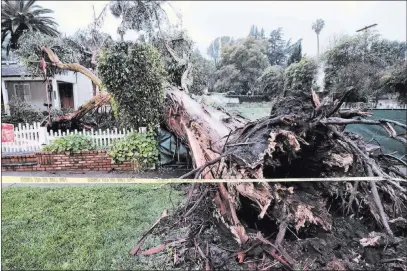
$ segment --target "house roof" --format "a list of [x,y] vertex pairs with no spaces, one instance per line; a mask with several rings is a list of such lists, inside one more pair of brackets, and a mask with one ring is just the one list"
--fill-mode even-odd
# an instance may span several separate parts
[[25,68],[15,63],[11,64],[3,64],[2,62],[1,69],[1,76],[4,77],[11,77],[18,76],[29,75],[29,74]]

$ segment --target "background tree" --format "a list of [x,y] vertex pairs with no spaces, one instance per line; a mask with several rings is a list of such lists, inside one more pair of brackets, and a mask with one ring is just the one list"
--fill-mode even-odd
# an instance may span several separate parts
[[[186,88],[192,84],[191,72],[193,65],[190,59],[193,49],[194,44],[192,40],[185,29],[180,30],[172,26],[168,31],[156,32],[150,41],[150,44],[157,48],[160,53],[167,75],[167,80],[171,83],[177,86],[182,86],[183,84],[187,84]],[[183,78],[185,82],[182,84]]]
[[[52,37],[44,34],[33,32],[27,32],[23,34],[19,40],[18,49],[15,51],[21,63],[25,66],[29,73],[35,76],[43,76],[43,73],[40,67],[39,62],[43,54],[40,47],[46,46],[52,50],[58,57],[61,62],[66,63],[76,63],[85,64],[89,62],[87,61],[80,63],[87,58],[82,55],[78,47],[73,45],[69,38],[59,36],[57,37]],[[51,76],[58,73],[64,73],[65,71],[51,65],[47,65],[47,74]],[[50,61],[47,56],[45,59],[49,64]],[[90,69],[90,66],[86,67]]]
[[304,57],[300,62],[291,64],[285,71],[285,78],[284,87],[285,95],[304,95],[302,94],[308,95],[311,91],[317,72],[318,67],[315,60],[308,58]]
[[247,94],[254,86],[257,79],[269,65],[266,55],[266,41],[260,40],[254,40],[253,38],[249,38],[241,43],[234,45],[226,46],[222,52],[222,59],[221,66],[215,74],[217,80],[215,84],[215,92],[224,92],[233,91],[239,94]]
[[269,60],[269,62],[271,66],[278,65],[283,67],[286,65],[287,55],[289,51],[290,43],[290,41],[286,42],[283,38],[282,28],[278,28],[278,29],[272,31],[270,34],[268,41],[267,56]]
[[272,66],[267,68],[266,68],[262,75],[257,79],[256,86],[256,93],[257,93],[269,96],[270,98],[274,98],[279,95],[282,95],[284,91],[284,69],[280,66]]
[[389,67],[381,73],[380,82],[382,86],[383,93],[397,94],[398,101],[401,103],[407,103],[407,84],[406,61],[400,60],[392,66]]
[[260,35],[260,39],[265,39],[266,37],[265,36],[265,32],[263,28],[261,28]]
[[54,37],[60,34],[56,29],[58,25],[51,16],[43,16],[54,12],[49,9],[45,9],[38,5],[35,5],[36,1],[35,0],[27,1],[20,0],[16,1],[3,0],[1,4],[2,11],[1,12],[1,34],[2,44],[7,36],[10,35],[9,43],[7,46],[7,51],[10,49],[16,49],[19,39],[24,31],[40,32],[40,33]]
[[302,58],[302,44],[301,46],[302,39],[301,39],[291,46],[290,51],[291,52],[288,58],[287,62],[287,66],[291,65],[293,63],[298,63]]
[[221,59],[221,53],[222,47],[233,43],[233,38],[229,36],[224,36],[216,38],[214,41],[212,41],[207,50],[207,54],[212,58],[214,62],[216,67],[220,67],[219,66]]
[[134,30],[139,32],[142,31],[146,33],[148,37],[152,36],[156,29],[161,29],[163,23],[168,22],[168,18],[166,13],[162,6],[166,1],[152,1],[140,0],[132,1],[122,0],[120,1],[111,1],[109,4],[111,12],[116,18],[120,18],[121,22],[118,28],[118,33],[120,36],[122,41],[127,30]]
[[328,50],[324,55],[325,89],[338,96],[351,87],[355,90],[348,100],[351,101],[366,101],[370,98],[377,98],[386,91],[382,84],[381,76],[386,69],[404,60],[405,42],[391,41],[383,39],[373,31],[365,33],[341,38],[336,45]]
[[215,66],[213,61],[208,60],[203,57],[197,48],[191,55],[191,61],[193,65],[191,73],[192,79],[192,84],[190,89],[191,93],[198,95],[202,95],[204,92],[204,90],[209,88],[213,75],[215,71]]
[[320,19],[318,19],[312,24],[312,28],[315,32],[317,36],[317,54],[319,57],[319,35],[323,28],[325,24],[324,20]]
[[248,37],[251,37],[257,40],[258,39],[265,39],[265,33],[263,28],[262,27],[259,31],[259,27],[255,25],[252,25],[249,33]]
[[[108,5],[106,5],[98,16],[96,16],[95,10],[93,5],[93,22],[89,24],[87,28],[78,30],[73,36],[70,40],[73,44],[77,46],[80,51],[82,56],[81,62],[85,67],[89,67],[97,77],[98,74],[97,65],[97,60],[98,54],[103,47],[114,42],[110,35],[101,31]],[[92,82],[93,94],[94,97],[97,93],[97,86]]]

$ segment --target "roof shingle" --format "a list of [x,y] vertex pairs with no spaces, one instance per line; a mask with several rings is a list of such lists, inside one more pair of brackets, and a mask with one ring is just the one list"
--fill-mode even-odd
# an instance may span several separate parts
[[25,68],[24,67],[17,64],[11,64],[7,65],[3,64],[1,66],[1,76],[4,77],[20,76],[29,75],[29,74]]

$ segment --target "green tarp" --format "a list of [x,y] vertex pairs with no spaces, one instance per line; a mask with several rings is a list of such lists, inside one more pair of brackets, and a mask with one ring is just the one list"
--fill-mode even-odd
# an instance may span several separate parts
[[[363,137],[366,142],[370,142],[370,144],[380,144],[384,153],[391,153],[397,151],[396,156],[400,157],[406,154],[406,147],[400,142],[393,139],[389,138],[388,134],[385,129],[380,126],[375,125],[353,124],[347,126],[346,131],[350,131],[359,134]],[[406,120],[407,110],[372,110],[373,116],[367,119],[388,119],[400,122],[406,125]],[[400,127],[395,127],[396,132],[400,135],[407,132]],[[371,140],[374,139],[378,141],[376,142]]]

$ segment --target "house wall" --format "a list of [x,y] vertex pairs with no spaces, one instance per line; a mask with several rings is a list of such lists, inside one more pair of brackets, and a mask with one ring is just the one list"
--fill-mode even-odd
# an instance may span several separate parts
[[72,83],[73,85],[74,104],[74,108],[77,109],[88,101],[93,97],[92,83],[90,79],[84,75],[80,73],[75,73],[71,71],[69,71],[63,74],[57,75],[56,74],[55,79],[59,82],[63,82]]
[[[58,88],[58,82],[73,83],[74,108],[77,109],[82,105],[88,101],[93,97],[92,82],[86,76],[79,73],[75,73],[71,71],[69,71],[63,74],[56,75],[52,81],[54,92],[52,95],[52,102],[53,108],[60,109],[60,100]],[[32,78],[27,77],[23,78],[18,77],[8,78],[3,78],[8,94],[8,100],[12,100],[14,97],[14,84],[22,83],[26,83],[30,85],[31,95],[31,99],[30,104],[41,110],[46,110],[45,106],[43,105],[46,100],[45,87],[45,83],[42,82],[41,78],[35,78],[33,81]]]
[[[77,73],[77,95],[74,94],[76,98],[75,105],[76,109],[87,102],[93,97],[93,93],[92,84],[91,80],[89,79],[85,76],[83,74]],[[74,92],[75,90],[75,85],[74,87]]]
[[9,101],[11,101],[15,98],[14,85],[17,84],[28,84],[30,85],[31,97],[31,101],[29,101],[29,105],[30,104],[41,110],[46,110],[46,106],[45,108],[44,103],[46,100],[45,88],[45,84],[41,81],[5,81],[6,88],[8,93]]

